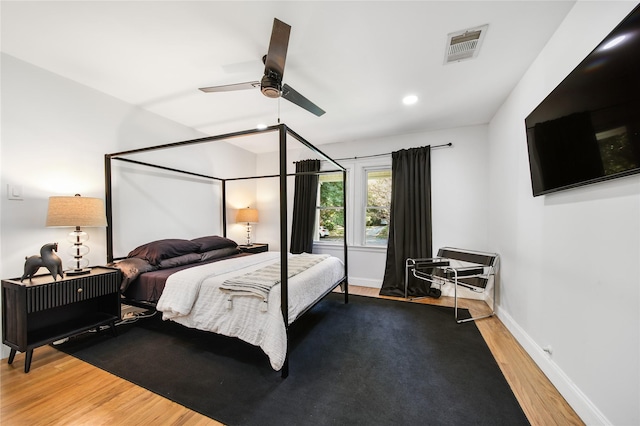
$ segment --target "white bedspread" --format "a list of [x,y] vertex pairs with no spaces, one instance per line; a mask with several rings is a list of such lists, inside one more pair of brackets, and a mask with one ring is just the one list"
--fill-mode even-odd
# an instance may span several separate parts
[[[280,308],[280,284],[273,287],[269,294],[267,311],[261,310],[262,299],[255,297],[235,298],[231,308],[227,308],[227,296],[219,287],[225,280],[251,272],[280,260],[280,252],[265,252],[249,256],[235,258],[183,270],[171,275],[167,281],[162,295],[157,304],[157,310],[163,312],[163,319],[172,320],[188,327],[199,329],[237,338],[259,347],[268,355],[273,370],[280,370],[285,360],[287,345],[286,331]],[[334,257],[330,257],[289,279],[288,316],[289,323],[293,322],[304,309],[344,276],[344,267],[341,261]]]

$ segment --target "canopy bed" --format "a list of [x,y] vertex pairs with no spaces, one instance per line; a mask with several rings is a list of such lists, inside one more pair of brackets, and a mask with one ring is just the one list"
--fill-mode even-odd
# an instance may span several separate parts
[[[340,285],[343,290],[346,304],[348,302],[347,261],[346,237],[343,244],[344,261],[316,255],[291,255],[287,251],[289,241],[287,195],[287,177],[303,174],[316,174],[342,172],[346,184],[346,169],[285,125],[279,124],[262,130],[255,129],[126,151],[105,155],[105,179],[107,226],[106,234],[108,263],[123,259],[114,257],[114,210],[113,160],[217,181],[221,186],[220,198],[222,236],[209,236],[191,240],[171,240],[169,250],[165,244],[169,240],[159,240],[136,248],[147,252],[126,257],[145,261],[132,266],[139,275],[159,274],[164,288],[159,298],[157,292],[148,302],[163,312],[163,317],[185,325],[240,338],[262,348],[269,357],[273,368],[282,372],[282,377],[287,377],[289,370],[289,325]],[[230,177],[217,177],[129,158],[134,154],[207,143],[211,143],[277,132],[279,156],[279,173],[271,175]],[[203,249],[202,244],[213,241],[217,244],[228,242],[227,235],[227,183],[232,181],[265,178],[279,178],[279,199],[280,251],[246,255],[232,246]],[[200,306],[203,302],[197,299],[185,301],[194,311],[182,312],[180,307],[187,294],[207,293],[210,300],[214,294],[217,311],[245,311],[245,318],[255,316],[253,323],[258,329],[241,332],[225,321],[240,321],[236,318],[228,320],[217,314],[204,319]],[[296,141],[336,169],[311,172],[287,173],[287,139]],[[246,288],[240,289],[232,286],[245,285],[256,272],[271,274],[272,281],[263,297],[256,297],[254,288],[247,290],[254,293],[251,297],[234,297],[233,291],[246,294]],[[151,244],[160,244],[166,252],[159,256],[156,251],[149,255]],[[260,339],[247,338],[248,334],[261,334]],[[181,261],[190,256],[198,257],[197,261]],[[273,348],[273,341],[284,341],[277,348]],[[258,311],[269,316],[268,322],[259,315]],[[205,252],[214,252],[209,259],[204,259]],[[307,263],[298,268],[300,262]],[[169,262],[161,267],[161,262]]]

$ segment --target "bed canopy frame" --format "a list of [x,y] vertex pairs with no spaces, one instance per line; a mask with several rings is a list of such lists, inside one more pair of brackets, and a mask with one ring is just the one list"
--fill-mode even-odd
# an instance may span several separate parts
[[[261,129],[254,129],[159,145],[109,154],[105,154],[105,204],[107,220],[106,234],[107,254],[107,262],[114,262],[113,243],[113,213],[112,160],[121,161],[163,170],[221,182],[222,230],[225,237],[227,232],[226,182],[251,179],[279,178],[279,196],[281,287],[281,310],[288,340],[289,342],[288,300],[288,248],[287,216],[288,212],[287,201],[287,177],[301,175],[318,175],[328,173],[342,172],[343,178],[343,202],[345,219],[347,211],[346,195],[347,175],[346,169],[283,123]],[[279,174],[228,178],[215,177],[184,170],[182,170],[126,158],[131,155],[198,144],[218,142],[253,135],[258,135],[278,131],[279,168]],[[291,137],[331,164],[335,169],[316,172],[287,173],[287,137]],[[344,260],[344,277],[302,312],[298,317],[300,317],[339,285],[343,285],[344,297],[344,302],[348,304],[348,276],[347,225],[345,220],[344,228],[345,236],[343,240]],[[282,370],[282,378],[287,377],[289,369],[289,344],[287,344],[287,351],[285,360]]]

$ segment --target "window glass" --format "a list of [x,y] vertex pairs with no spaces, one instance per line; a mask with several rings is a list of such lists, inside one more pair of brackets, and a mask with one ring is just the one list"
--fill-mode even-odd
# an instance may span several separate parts
[[343,241],[344,235],[344,198],[343,193],[344,189],[342,172],[333,174],[325,174],[319,176],[319,191],[318,214],[318,230],[317,237],[322,241]]
[[365,211],[365,245],[386,246],[388,240],[391,198],[391,170],[386,169],[384,170],[370,170],[366,171],[367,196],[367,203]]

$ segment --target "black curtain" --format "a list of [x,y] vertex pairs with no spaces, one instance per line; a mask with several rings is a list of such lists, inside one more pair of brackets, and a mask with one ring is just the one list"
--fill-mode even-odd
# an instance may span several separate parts
[[[295,186],[292,229],[290,249],[291,253],[298,254],[303,252],[312,253],[313,247],[314,230],[316,215],[317,192],[319,179],[318,174],[304,174],[295,176]],[[320,169],[320,160],[314,159],[309,160],[304,160],[296,162],[296,173],[311,172],[318,172]]]
[[[404,296],[404,284],[405,264],[406,258],[432,258],[431,180],[430,171],[430,146],[397,151],[392,153],[392,186],[388,248],[383,283],[379,294],[390,296]],[[410,282],[409,294],[413,296],[429,295],[430,285],[427,281]]]

